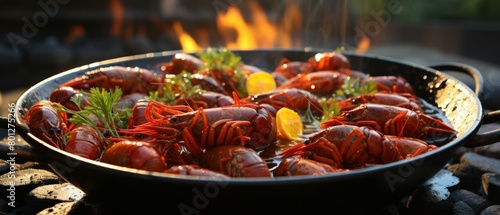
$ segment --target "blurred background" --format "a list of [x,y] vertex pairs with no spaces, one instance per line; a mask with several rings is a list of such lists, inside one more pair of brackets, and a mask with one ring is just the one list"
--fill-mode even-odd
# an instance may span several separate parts
[[[68,69],[106,59],[157,51],[178,50],[193,51],[212,46],[223,46],[242,49],[269,48],[302,48],[306,47],[334,49],[343,48],[348,51],[386,56],[425,65],[431,65],[451,61],[469,64],[479,69],[485,78],[486,94],[483,103],[486,108],[500,109],[500,101],[492,95],[500,91],[500,41],[500,1],[492,0],[373,0],[369,1],[359,0],[285,0],[275,1],[253,0],[214,0],[206,1],[184,0],[157,0],[143,1],[121,0],[40,0],[36,1],[10,1],[0,8],[0,92],[3,100],[0,114],[4,115],[7,110],[6,103],[15,101],[24,90],[46,78]],[[471,81],[461,76],[469,86]]]

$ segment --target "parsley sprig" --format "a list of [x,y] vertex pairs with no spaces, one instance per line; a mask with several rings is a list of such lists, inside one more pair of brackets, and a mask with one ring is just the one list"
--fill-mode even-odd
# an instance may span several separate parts
[[210,47],[202,51],[197,52],[197,54],[200,58],[205,64],[201,68],[207,68],[211,70],[216,68],[221,69],[235,69],[239,66],[243,64],[240,56],[235,55],[232,51],[224,47]]
[[[121,124],[130,117],[130,111],[119,111],[116,104],[122,96],[122,92],[120,88],[116,86],[115,90],[109,91],[97,88],[91,88],[89,92],[81,92],[89,101],[90,105],[86,106],[78,111],[71,110],[63,107],[63,111],[74,115],[68,120],[75,125],[84,124],[88,124],[96,128],[102,138],[106,137],[90,117],[91,114],[97,117],[99,121],[103,123],[105,129],[109,132],[112,137],[119,137],[117,126],[117,124]],[[82,97],[74,97],[70,99],[80,107]]]
[[240,68],[243,63],[241,57],[237,55],[229,49],[222,47],[211,47],[204,50],[197,53],[197,54],[204,63],[200,71],[207,70],[212,73],[222,73],[225,75],[219,74],[215,74],[211,75],[217,79],[217,77],[226,76],[227,80],[217,80],[220,82],[232,81],[235,84],[237,93],[243,97],[249,96],[245,85],[246,81],[246,76]]

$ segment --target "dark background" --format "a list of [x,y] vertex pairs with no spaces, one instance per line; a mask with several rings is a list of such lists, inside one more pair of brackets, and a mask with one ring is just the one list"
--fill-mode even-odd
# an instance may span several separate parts
[[[237,7],[242,13],[247,21],[251,21],[250,2],[257,3],[265,12],[269,21],[278,25],[290,25],[292,37],[296,42],[292,48],[310,47],[335,49],[341,47],[349,51],[355,51],[361,38],[368,38],[371,44],[366,53],[388,56],[426,65],[447,61],[458,61],[471,64],[482,71],[492,95],[500,89],[500,84],[496,80],[500,73],[500,61],[498,57],[500,30],[500,2],[492,0],[444,0],[436,1],[424,0],[420,1],[402,0],[351,0],[314,1],[298,0],[276,1],[252,0],[222,0],[206,1],[184,0],[160,0],[142,1],[120,0],[44,0],[36,1],[10,1],[0,8],[0,91],[4,96],[4,100],[12,99],[9,93],[24,89],[48,77],[71,68],[106,59],[150,52],[181,49],[180,44],[172,29],[172,23],[179,20],[185,30],[196,39],[201,35],[208,35],[209,41],[204,46],[224,46],[223,38],[228,35],[220,35],[215,24],[216,15],[225,11],[230,4]],[[299,19],[289,19],[284,15],[291,4],[298,6],[300,13]],[[490,97],[486,103],[492,108],[499,102]],[[268,32],[254,32],[261,35]],[[117,21],[122,24],[116,28]]]

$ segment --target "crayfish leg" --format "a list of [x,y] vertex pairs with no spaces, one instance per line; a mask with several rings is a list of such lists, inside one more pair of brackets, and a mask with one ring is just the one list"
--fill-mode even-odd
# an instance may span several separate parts
[[203,154],[203,152],[200,147],[197,143],[193,136],[189,131],[187,128],[184,128],[182,132],[182,137],[185,143],[185,145],[188,151],[192,153],[195,156],[199,156]]

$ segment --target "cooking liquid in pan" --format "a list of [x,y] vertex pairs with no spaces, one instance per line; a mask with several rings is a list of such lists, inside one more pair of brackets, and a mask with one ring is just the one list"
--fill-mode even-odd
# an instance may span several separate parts
[[[282,159],[277,155],[297,143],[297,141],[290,140],[282,138],[279,138],[275,144],[261,149],[259,154],[266,162],[271,172],[278,166]],[[452,125],[446,117],[443,111],[437,107],[429,103],[422,99],[419,100],[422,102],[422,108],[425,114],[431,117],[438,119],[442,121],[448,125]],[[304,127],[303,140],[306,140],[316,132],[320,131],[319,126],[313,125],[309,125],[305,124]],[[441,140],[448,143],[451,139],[447,140]]]

